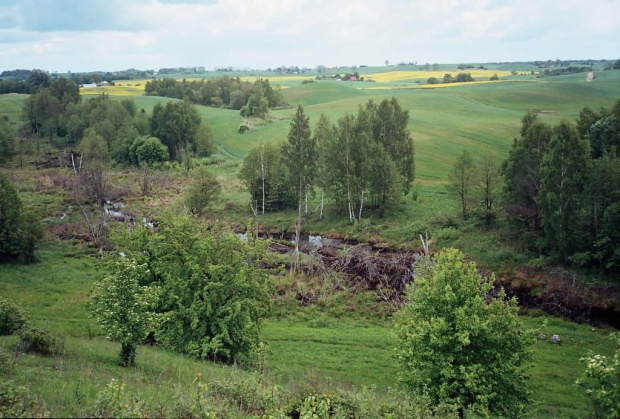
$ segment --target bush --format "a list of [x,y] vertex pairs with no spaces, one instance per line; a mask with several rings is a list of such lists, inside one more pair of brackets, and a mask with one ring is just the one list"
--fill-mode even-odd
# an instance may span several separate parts
[[207,208],[213,203],[221,191],[221,186],[213,174],[205,167],[198,167],[194,173],[194,180],[187,189],[186,198],[186,204],[192,214],[198,215],[202,215]]
[[34,399],[29,393],[26,387],[17,385],[12,381],[8,380],[4,382],[0,381],[0,417],[4,417],[8,418],[15,417],[46,417],[47,413],[40,408],[42,407],[34,403]]
[[246,124],[244,123],[239,126],[238,131],[240,134],[244,134],[245,132],[250,130],[250,127]]
[[8,353],[7,353],[0,349],[0,374],[9,374],[13,371],[15,364],[16,359]]
[[27,320],[26,314],[22,308],[16,304],[0,296],[0,335],[10,335],[22,328],[26,324]]
[[436,241],[453,241],[459,238],[460,234],[458,230],[453,227],[446,227],[439,230],[438,230],[434,237]]
[[269,243],[250,239],[245,244],[231,231],[203,222],[194,216],[182,217],[165,217],[160,219],[157,231],[149,231],[144,228],[140,232],[128,233],[119,246],[126,254],[125,259],[134,259],[142,266],[149,266],[142,285],[150,285],[147,281],[158,281],[151,286],[156,286],[161,290],[157,304],[158,314],[161,320],[155,332],[157,341],[173,349],[200,359],[212,359],[233,362],[249,355],[259,342],[262,319],[269,308],[269,291],[268,272],[259,268]]
[[20,338],[19,349],[27,353],[35,353],[46,356],[62,354],[63,350],[63,346],[61,341],[56,337],[52,335],[47,331],[42,330],[29,327],[24,327],[18,331],[18,333]]

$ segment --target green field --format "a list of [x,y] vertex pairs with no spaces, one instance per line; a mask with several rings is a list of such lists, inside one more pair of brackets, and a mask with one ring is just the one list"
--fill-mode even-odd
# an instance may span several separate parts
[[[0,270],[0,295],[9,296],[28,310],[35,325],[51,331],[65,340],[66,353],[60,357],[50,358],[25,354],[18,358],[14,378],[39,392],[47,410],[57,416],[72,414],[91,406],[96,395],[111,378],[124,378],[133,392],[138,392],[145,398],[171,398],[175,386],[190,387],[197,368],[207,377],[225,378],[230,372],[226,368],[198,362],[155,348],[139,347],[137,369],[126,370],[116,366],[117,344],[105,342],[101,331],[88,314],[85,304],[97,274],[97,256],[61,241],[46,244],[40,253],[40,262],[33,266],[3,265]],[[287,317],[267,320],[261,335],[271,347],[266,369],[281,385],[291,385],[308,377],[319,377],[346,387],[376,386],[378,390],[397,386],[398,368],[392,354],[391,322],[387,320],[368,320],[353,314],[351,318],[337,318],[313,309],[298,308]],[[536,403],[532,408],[533,417],[562,417],[586,415],[589,407],[581,391],[573,384],[584,369],[578,359],[589,351],[608,354],[613,350],[613,341],[608,338],[608,331],[536,314],[536,316],[522,316],[525,328],[540,328],[546,318],[548,323],[541,331],[547,335],[558,334],[564,339],[561,345],[553,345],[546,340],[537,342],[534,347],[534,366],[532,370],[532,389]],[[0,349],[12,351],[15,337],[2,337],[0,341]]]

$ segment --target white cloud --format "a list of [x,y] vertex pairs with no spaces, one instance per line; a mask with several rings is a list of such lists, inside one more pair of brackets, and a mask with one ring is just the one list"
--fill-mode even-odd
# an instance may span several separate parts
[[7,0],[0,5],[0,70],[21,67],[40,67],[52,70],[111,70],[131,67],[142,68],[189,65],[232,65],[264,68],[285,65],[313,66],[317,65],[380,64],[384,61],[457,62],[526,60],[565,58],[614,58],[618,54],[617,41],[620,37],[620,2],[612,0],[564,1],[539,0],[535,2],[476,0],[411,1],[399,0],[340,2],[324,0],[140,0],[129,2],[118,0],[66,0],[60,8],[58,2],[49,0]]

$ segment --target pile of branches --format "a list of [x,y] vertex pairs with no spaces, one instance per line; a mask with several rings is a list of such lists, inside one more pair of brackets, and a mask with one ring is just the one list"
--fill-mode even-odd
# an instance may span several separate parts
[[409,250],[404,250],[400,252],[391,252],[373,251],[369,246],[360,244],[346,248],[341,248],[331,245],[324,246],[313,251],[309,262],[303,265],[304,273],[309,276],[323,276],[333,271],[343,273],[356,289],[360,289],[376,291],[381,298],[391,303],[400,304],[408,283],[413,282],[415,263],[419,257],[419,253]]

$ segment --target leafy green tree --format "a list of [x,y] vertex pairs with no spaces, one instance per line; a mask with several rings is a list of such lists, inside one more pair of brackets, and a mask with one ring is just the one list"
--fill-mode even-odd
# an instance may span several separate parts
[[104,138],[95,132],[93,128],[87,129],[83,138],[79,145],[78,149],[83,155],[84,164],[80,174],[82,183],[90,195],[93,201],[102,207],[106,200],[108,181],[107,171],[108,167],[107,161],[108,153],[108,147]]
[[620,99],[609,109],[601,109],[598,114],[593,113],[586,108],[581,111],[578,126],[580,133],[587,128],[582,138],[589,139],[591,156],[595,159],[600,157],[605,153],[614,153],[620,156]]
[[168,149],[158,138],[145,136],[138,136],[130,148],[130,152],[133,162],[140,167],[145,166],[152,168],[161,163],[168,161],[169,157],[168,153]]
[[330,178],[329,174],[330,166],[330,160],[334,157],[330,155],[330,147],[334,142],[334,130],[329,119],[325,114],[321,114],[318,122],[314,130],[314,140],[316,145],[317,155],[317,162],[316,181],[321,190],[321,202],[319,219],[322,220],[324,208],[325,194],[329,187]]
[[407,296],[408,300],[399,316],[397,331],[398,340],[396,355],[402,367],[399,377],[409,388],[418,393],[427,395],[433,404],[447,403],[458,406],[460,415],[468,408],[481,415],[502,416],[517,416],[522,413],[529,400],[527,388],[527,369],[531,361],[530,341],[519,320],[516,298],[507,299],[503,290],[490,302],[486,302],[486,296],[493,286],[494,279],[485,280],[480,277],[475,264],[465,262],[459,250],[448,249],[433,258],[430,269],[417,279],[415,284],[410,286]]
[[366,106],[371,115],[372,133],[372,137],[373,141],[380,143],[384,148],[387,154],[397,167],[400,175],[405,192],[409,191],[411,184],[414,179],[415,170],[414,157],[414,147],[410,132],[408,128],[409,114],[407,110],[402,109],[397,99],[393,97],[391,100],[385,99],[377,106],[373,101],[369,101]]
[[505,198],[505,210],[513,225],[522,233],[535,235],[536,246],[540,248],[543,233],[541,211],[538,203],[542,180],[540,170],[544,156],[548,152],[552,134],[552,128],[538,120],[537,114],[528,113],[523,117],[520,138],[514,141],[508,157],[502,165],[502,172],[505,181],[503,191]]
[[587,176],[585,190],[581,200],[582,213],[580,218],[589,220],[580,236],[581,247],[579,250],[583,266],[593,262],[598,262],[599,267],[603,270],[620,270],[620,158],[613,154],[606,153],[601,158],[590,160],[587,166]]
[[221,186],[213,174],[204,166],[201,166],[193,171],[194,179],[187,189],[185,202],[191,213],[199,216],[203,214],[210,205],[212,205],[215,200],[219,195],[221,191]]
[[91,312],[99,321],[101,326],[107,334],[108,339],[121,343],[121,350],[119,356],[119,364],[124,367],[135,366],[136,347],[155,327],[156,316],[154,312],[154,306],[158,299],[158,289],[154,286],[142,286],[149,276],[149,271],[146,264],[140,264],[132,258],[120,258],[114,265],[111,273],[103,277],[96,285],[91,303]]
[[185,217],[162,217],[155,232],[140,228],[132,233],[126,232],[119,245],[129,258],[134,257],[141,264],[147,264],[149,271],[148,278],[144,278],[143,285],[154,284],[160,287],[158,310],[160,322],[154,336],[157,341],[175,350],[200,359],[210,359],[231,362],[244,359],[259,343],[262,321],[269,308],[269,296],[268,273],[260,268],[269,243],[250,238],[246,244],[229,230],[211,226],[193,216]]
[[26,80],[26,83],[32,85],[34,90],[38,89],[39,87],[46,88],[50,87],[52,80],[50,76],[45,71],[37,69],[33,69],[30,73]]
[[262,83],[255,83],[252,95],[248,99],[247,104],[241,108],[240,113],[243,116],[248,117],[252,117],[265,118],[269,111],[269,100],[266,95],[265,88]]
[[40,220],[34,212],[27,210],[22,213],[20,223],[20,241],[21,253],[26,263],[30,263],[36,261],[35,252],[38,246],[44,237],[45,232]]
[[29,128],[31,133],[37,135],[45,137],[51,142],[58,134],[63,106],[59,99],[54,96],[48,88],[42,88],[36,93],[31,95],[24,101],[23,116],[24,121]]
[[258,145],[259,146],[249,151],[248,155],[244,159],[239,174],[240,180],[244,183],[251,195],[252,205],[256,211],[262,212],[278,210],[283,208],[290,204],[291,198],[287,184],[287,169],[279,148],[270,143]]
[[2,257],[18,255],[21,251],[21,241],[19,227],[21,225],[22,203],[15,187],[7,174],[2,170],[0,170],[0,256]]
[[0,116],[0,163],[6,162],[8,160],[12,157],[14,150],[14,141],[15,135],[14,131],[9,124],[8,120],[9,119],[3,116]]
[[347,114],[338,120],[334,128],[333,141],[326,149],[327,161],[329,165],[327,171],[328,181],[330,194],[333,198],[339,208],[346,208],[350,223],[356,219],[354,209],[354,199],[356,179],[355,178],[355,167],[353,155],[355,151],[353,145],[354,143],[353,138],[355,126],[355,119],[351,114]]
[[0,171],[0,258],[22,256],[26,262],[31,262],[35,260],[34,253],[38,244],[43,238],[44,232],[39,219],[31,211],[24,211],[21,200],[15,187],[8,176],[4,171]]
[[580,139],[576,128],[567,121],[562,121],[553,130],[553,134],[549,146],[549,152],[544,156],[541,166],[541,176],[542,180],[539,198],[546,246],[551,250],[560,254],[566,262],[579,239],[577,226],[581,202],[583,195],[586,177],[586,166],[588,154],[588,147],[586,142]]
[[211,155],[215,152],[216,148],[216,144],[211,129],[205,123],[201,123],[196,134],[196,139],[193,145],[193,150],[196,155],[202,157],[206,157]]
[[171,158],[176,158],[180,150],[194,147],[201,122],[200,116],[190,101],[185,100],[177,103],[169,102],[164,106],[158,104],[154,107],[150,122],[151,122],[151,134],[159,139],[168,147]]
[[297,214],[296,229],[296,240],[295,261],[294,268],[299,264],[299,238],[301,225],[302,203],[305,199],[305,210],[306,218],[308,218],[308,196],[313,186],[316,168],[316,145],[314,139],[311,135],[311,131],[308,117],[306,117],[302,106],[299,104],[297,110],[291,122],[288,137],[288,141],[282,145],[282,152],[284,160],[288,167],[288,178],[291,187],[295,192],[298,210]]
[[77,84],[70,80],[65,78],[60,78],[53,80],[50,86],[50,90],[53,96],[57,98],[62,104],[65,109],[70,103],[76,103],[80,101],[79,88]]
[[446,186],[447,190],[458,198],[460,202],[463,219],[467,220],[469,213],[469,207],[472,199],[472,195],[475,181],[475,165],[472,157],[468,150],[464,150],[457,158],[457,160],[448,176],[448,183]]

